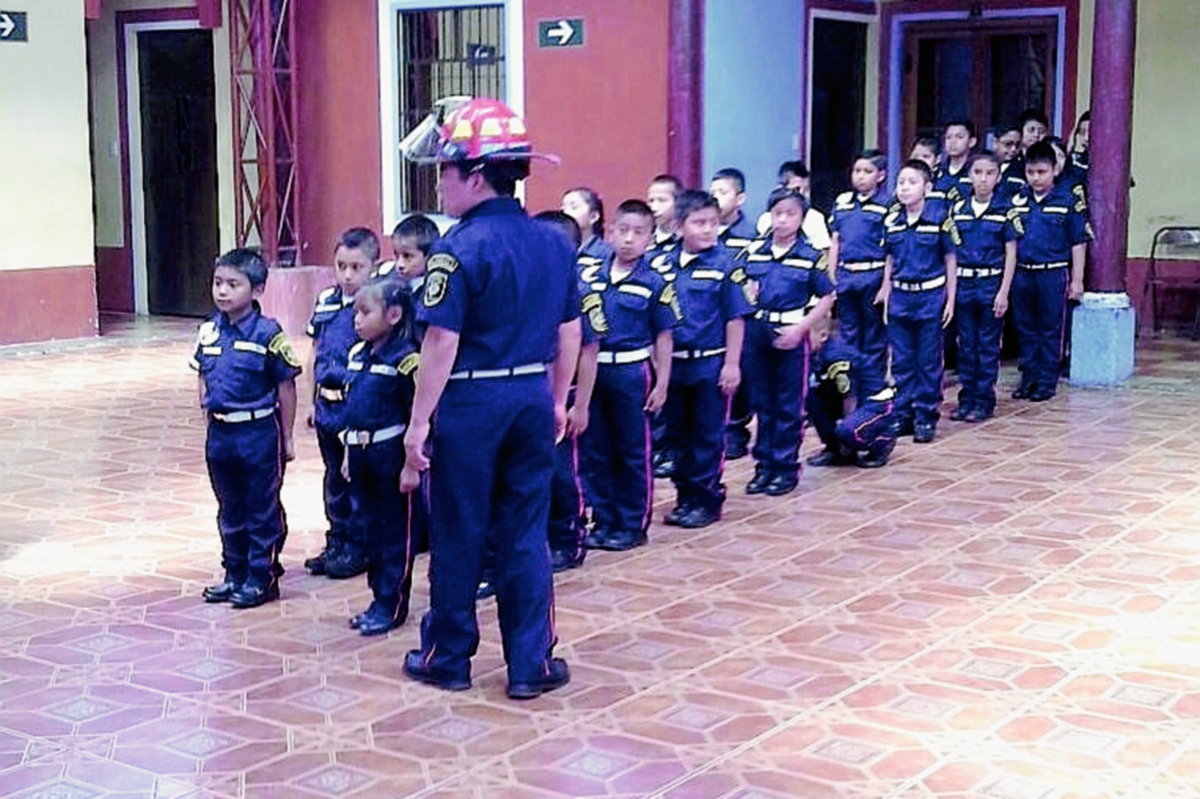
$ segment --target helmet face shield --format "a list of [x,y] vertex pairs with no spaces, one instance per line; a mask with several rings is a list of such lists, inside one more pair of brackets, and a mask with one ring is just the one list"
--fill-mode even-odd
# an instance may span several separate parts
[[451,97],[436,101],[434,111],[409,132],[400,143],[400,152],[408,160],[419,163],[438,163],[483,160],[489,161],[543,159],[557,163],[557,158],[533,152],[523,119],[501,102],[488,98]]
[[408,160],[418,163],[434,163],[441,160],[449,160],[442,153],[445,140],[443,129],[447,117],[473,99],[466,96],[452,96],[436,101],[433,110],[403,138],[399,145],[400,154]]

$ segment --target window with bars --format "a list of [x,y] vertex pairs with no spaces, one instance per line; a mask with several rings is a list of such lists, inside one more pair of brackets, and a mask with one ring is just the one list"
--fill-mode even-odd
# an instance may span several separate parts
[[[398,29],[400,137],[404,137],[429,114],[436,99],[453,95],[484,96],[505,99],[504,13],[501,5],[474,6],[398,12]],[[439,205],[436,190],[437,174],[435,166],[405,162],[401,168],[400,198],[402,211],[436,212]]]

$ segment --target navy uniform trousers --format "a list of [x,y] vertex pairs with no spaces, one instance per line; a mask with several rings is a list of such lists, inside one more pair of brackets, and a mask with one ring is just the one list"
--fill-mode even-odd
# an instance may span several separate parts
[[1069,280],[1069,268],[1031,270],[1018,265],[1014,278],[1011,297],[1020,348],[1019,361],[1024,385],[1051,392],[1055,392],[1060,372],[1066,313],[1066,297]]
[[771,473],[797,475],[800,470],[799,458],[803,429],[804,397],[807,390],[809,357],[807,339],[790,351],[773,347],[777,326],[752,318],[747,325],[747,371],[745,376],[751,392],[753,410],[758,419],[757,437],[752,454],[757,464]]
[[[341,426],[326,426],[317,421],[315,428],[319,451],[324,465],[323,485],[325,514],[330,527],[326,537],[327,547],[335,542],[345,542],[354,535],[351,525],[350,489],[342,474],[345,449],[338,435]],[[335,404],[318,396],[315,401],[316,405],[328,407]],[[319,418],[321,413],[314,414]]]
[[957,333],[957,373],[960,384],[958,402],[960,406],[977,409],[989,414],[993,412],[996,404],[995,386],[998,379],[1003,318],[997,319],[993,312],[993,304],[1001,283],[1001,277],[960,277],[958,278],[955,311]]
[[648,361],[622,364],[600,364],[591,406],[589,426],[581,441],[583,475],[592,504],[592,513],[597,528],[612,531],[645,532],[649,525],[652,502],[653,478],[650,472],[650,420],[644,409],[651,382],[651,368]]
[[368,556],[368,581],[375,603],[391,613],[393,619],[403,620],[408,614],[415,547],[413,537],[419,526],[417,516],[421,513],[422,499],[419,491],[407,496],[399,491],[399,477],[405,458],[403,439],[399,437],[365,446],[349,445],[350,495],[355,540],[362,543]]
[[209,419],[205,452],[210,481],[218,501],[218,528],[221,536],[223,565],[232,582],[268,586],[283,572],[278,563],[279,554],[286,540],[286,521],[280,499],[284,468],[280,422],[277,412],[261,419],[238,423],[227,423]]
[[724,359],[723,354],[695,359],[675,359],[672,366],[667,404],[668,438],[679,446],[673,480],[677,490],[678,506],[683,507],[700,507],[719,512],[725,498],[725,491],[721,483],[725,445],[725,430],[729,414],[729,400],[721,391],[717,382]]
[[889,332],[884,322],[882,306],[875,304],[875,299],[882,285],[883,268],[860,272],[848,271],[844,266],[839,268],[837,275],[837,315],[839,320],[842,338],[865,360],[885,368],[889,338]]
[[[424,665],[453,679],[470,679],[470,661],[480,641],[475,607],[486,541],[491,534],[496,550],[494,582],[510,682],[528,682],[542,677],[556,638],[552,623],[552,569],[547,537],[551,481],[554,468],[554,405],[546,374],[521,377],[450,381],[439,403],[432,434],[431,497],[431,607],[421,623]],[[495,496],[502,502],[492,509]]]
[[893,419],[894,405],[892,400],[882,401],[867,400],[856,407],[850,414],[843,417],[843,397],[831,382],[823,381],[807,393],[806,406],[808,417],[825,447],[833,452],[844,451],[848,453],[863,452],[876,457],[882,454],[889,454],[894,444]]
[[896,414],[903,419],[935,424],[939,417],[943,396],[942,382],[943,376],[944,339],[941,317],[944,304],[945,288],[909,292],[893,287],[888,308],[888,335],[892,348],[892,373],[898,387],[899,398],[896,404]]
[[[552,551],[565,553],[573,562],[581,562],[586,552],[584,542],[586,535],[585,503],[580,478],[579,460],[580,450],[577,439],[566,437],[554,447],[554,470],[551,488],[551,499],[548,526],[548,542]],[[493,553],[489,551],[489,567]]]

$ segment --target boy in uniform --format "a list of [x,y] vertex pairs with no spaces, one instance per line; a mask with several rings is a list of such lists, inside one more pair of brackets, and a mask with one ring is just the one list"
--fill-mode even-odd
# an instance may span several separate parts
[[975,124],[971,121],[966,119],[951,120],[946,126],[943,135],[943,157],[935,174],[934,191],[939,191],[943,193],[952,207],[964,198],[970,196],[972,185],[970,174],[970,156],[977,143]]
[[287,531],[280,499],[284,463],[294,457],[292,434],[296,408],[295,377],[302,371],[286,335],[275,320],[263,316],[257,300],[262,295],[268,273],[266,263],[253,250],[235,249],[217,259],[211,291],[218,313],[200,326],[196,348],[190,364],[198,373],[199,401],[207,416],[206,463],[218,506],[218,526],[221,536],[224,580],[203,590],[206,603],[227,602],[237,608],[255,607],[279,598],[279,556]]
[[440,237],[440,232],[436,224],[425,215],[414,213],[406,217],[397,224],[392,233],[391,238],[394,260],[384,264],[377,270],[380,276],[396,273],[402,279],[412,294],[415,303],[419,304],[423,293],[427,259],[432,246]]
[[[724,168],[716,172],[711,182],[710,193],[717,201],[719,219],[718,242],[728,249],[732,258],[751,245],[757,236],[754,225],[747,219],[742,210],[745,200],[745,179],[742,171],[732,168]],[[726,459],[733,460],[745,457],[748,453],[751,436],[749,426],[753,414],[749,386],[743,381],[731,400],[730,415],[726,433]],[[747,366],[742,363],[743,372]]]
[[1017,268],[1013,283],[1012,300],[1019,338],[1022,378],[1012,398],[1045,401],[1055,396],[1060,371],[1067,298],[1078,299],[1082,296],[1087,243],[1091,238],[1085,202],[1073,194],[1067,184],[1055,184],[1056,156],[1053,146],[1039,141],[1026,151],[1025,168],[1028,187],[1014,198],[1014,207],[1020,215],[1025,232],[1017,247]]
[[699,191],[684,191],[677,200],[680,246],[666,257],[673,270],[683,322],[676,331],[667,407],[668,438],[680,446],[673,479],[677,489],[677,503],[664,522],[691,529],[705,527],[719,520],[726,492],[721,482],[724,457],[724,435],[730,399],[741,382],[740,362],[745,330],[744,318],[753,311],[743,291],[744,270],[734,270],[728,249],[717,245],[718,217],[717,201],[710,195]]
[[995,141],[994,152],[1000,163],[1001,181],[997,188],[997,194],[1000,200],[1010,203],[1013,196],[1025,186],[1024,173],[1019,158],[1022,135],[1021,125],[1014,123],[1007,125],[1001,125],[994,129]]
[[611,234],[616,253],[600,263],[581,267],[580,276],[583,316],[603,331],[598,354],[598,373],[592,398],[591,419],[581,439],[581,465],[596,527],[586,540],[588,547],[621,552],[646,543],[652,505],[653,480],[649,470],[650,437],[649,418],[665,405],[672,364],[673,332],[680,320],[672,273],[662,274],[650,268],[644,257],[654,226],[652,213],[645,203],[631,199],[619,205]]
[[683,190],[683,183],[677,177],[667,174],[661,174],[654,177],[648,188],[646,202],[654,214],[655,228],[651,244],[646,253],[648,261],[653,265],[660,263],[660,256],[672,251],[678,247],[676,202],[678,196]]
[[344,429],[345,391],[348,353],[358,339],[354,327],[354,296],[366,284],[379,257],[379,242],[374,233],[366,228],[357,227],[346,230],[337,242],[334,255],[336,285],[319,293],[306,333],[314,341],[307,367],[314,380],[313,410],[306,421],[315,431],[324,467],[323,494],[326,517],[329,523],[325,549],[316,556],[305,561],[303,566],[314,575],[327,575],[336,579],[346,579],[362,573],[368,566],[366,544],[355,539],[351,523],[349,487],[341,471],[346,451],[338,433]]

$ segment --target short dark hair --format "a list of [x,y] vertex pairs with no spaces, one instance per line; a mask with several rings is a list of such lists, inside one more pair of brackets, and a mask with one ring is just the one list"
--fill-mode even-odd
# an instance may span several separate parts
[[378,299],[386,309],[398,307],[402,310],[401,318],[397,325],[404,337],[413,338],[414,329],[414,303],[411,290],[397,272],[391,272],[385,275],[373,277],[357,292],[356,299],[371,297]]
[[652,211],[648,204],[641,200],[637,199],[628,199],[619,204],[616,210],[616,217],[628,214],[638,215],[648,220],[653,224],[654,216]]
[[798,177],[806,179],[810,177],[810,172],[803,160],[790,160],[782,163],[777,170],[777,178],[782,179],[789,174]]
[[1057,150],[1062,152],[1065,156],[1069,154],[1069,149],[1065,141],[1061,137],[1053,135],[1043,137],[1043,141],[1049,144]]
[[940,144],[937,139],[929,136],[917,136],[909,150],[914,149],[919,146],[924,146],[928,148],[935,154],[940,154]]
[[575,193],[580,195],[593,213],[598,215],[597,220],[593,223],[591,232],[593,236],[603,237],[605,224],[605,213],[603,201],[599,195],[594,189],[584,186],[579,186],[564,192],[564,196]]
[[730,167],[726,167],[718,170],[713,176],[712,180],[728,180],[733,183],[738,193],[744,193],[746,182],[744,173],[740,170]]
[[1050,125],[1048,116],[1042,109],[1036,108],[1028,108],[1020,113],[1017,120],[1017,124],[1022,130],[1029,121],[1037,121],[1048,129]]
[[380,245],[377,235],[367,227],[352,227],[342,232],[335,244],[334,249],[335,253],[338,248],[354,249],[362,251],[372,263],[378,262],[380,254]]
[[582,237],[580,227],[574,218],[560,210],[546,210],[535,215],[534,219],[548,224],[560,232],[572,246],[573,250],[578,250],[582,243]]
[[790,189],[786,187],[778,187],[769,194],[767,201],[767,209],[769,213],[777,204],[785,200],[791,199],[798,202],[803,212],[807,212],[808,208],[808,201],[802,193],[794,189]]
[[424,255],[428,256],[432,244],[440,238],[440,232],[436,224],[430,218],[418,213],[413,213],[401,220],[392,231],[392,237],[412,238],[418,248]]
[[1022,129],[1022,125],[1016,122],[1011,123],[996,125],[992,130],[993,135],[997,138],[1000,138],[1010,132],[1016,132],[1020,133]]
[[1026,151],[1025,156],[1025,161],[1026,165],[1033,164],[1048,164],[1052,166],[1057,166],[1057,154],[1052,144],[1043,140],[1030,145]]
[[678,194],[676,200],[676,208],[677,220],[681,223],[685,222],[688,216],[703,209],[711,208],[719,211],[719,205],[716,199],[709,193],[697,190],[685,190]]
[[921,173],[926,182],[933,183],[933,173],[931,168],[925,161],[918,159],[909,159],[902,165],[901,170],[906,169],[912,169]]
[[861,160],[865,160],[871,162],[875,167],[881,171],[887,171],[888,162],[886,154],[880,150],[876,149],[866,149],[859,152],[855,155],[854,162]]
[[650,182],[651,185],[659,183],[667,183],[672,185],[673,190],[677,197],[680,193],[684,191],[684,185],[681,179],[671,174],[664,173],[655,176]]
[[216,259],[213,270],[222,266],[234,269],[246,277],[252,289],[264,287],[268,276],[268,267],[266,262],[257,251],[249,248],[236,248],[225,253]]
[[943,133],[953,127],[962,127],[966,129],[970,138],[976,138],[977,132],[976,126],[972,120],[965,118],[954,118],[947,122],[943,129]]
[[1090,121],[1090,109],[1083,112],[1079,117],[1076,124],[1076,128],[1081,123]]
[[520,158],[510,159],[473,159],[449,162],[444,165],[455,168],[464,179],[475,173],[481,174],[488,185],[500,196],[511,197],[515,195],[516,184],[530,175],[530,165],[528,159]]
[[993,151],[985,149],[977,152],[970,156],[967,165],[969,171],[973,167],[975,162],[981,160],[986,160],[991,162],[999,168],[1001,165],[1000,157]]

